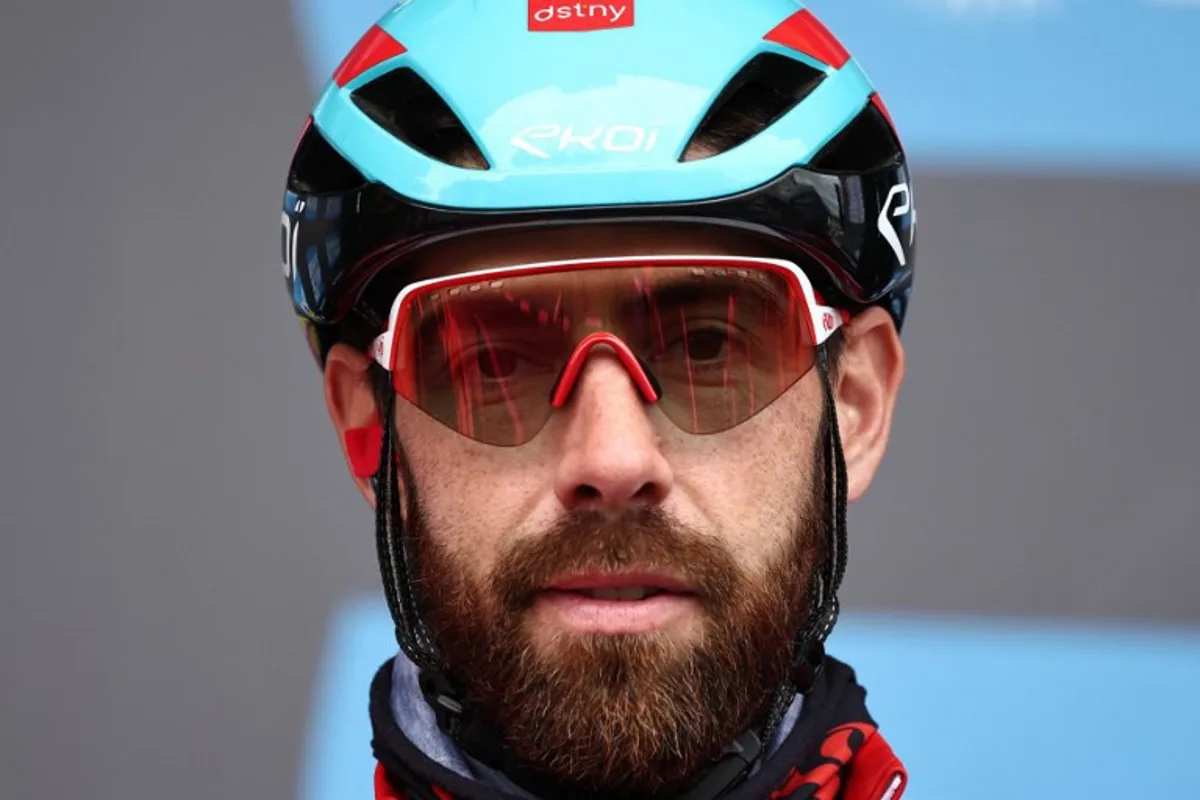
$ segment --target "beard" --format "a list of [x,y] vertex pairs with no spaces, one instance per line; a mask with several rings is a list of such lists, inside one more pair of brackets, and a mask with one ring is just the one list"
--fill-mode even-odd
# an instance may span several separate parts
[[[807,619],[812,575],[823,550],[825,525],[820,481],[800,505],[791,533],[763,569],[752,573],[741,567],[722,541],[689,528],[657,506],[636,507],[617,514],[588,510],[570,510],[542,535],[516,543],[502,555],[485,581],[475,579],[462,559],[432,536],[410,475],[405,475],[407,531],[416,545],[421,608],[452,677],[473,709],[498,731],[530,781],[573,797],[603,795],[642,797],[678,791],[764,713],[791,668],[794,639]],[[700,613],[699,634],[685,639],[662,632],[609,635],[562,631],[536,639],[532,627],[533,608],[542,590],[564,573],[612,571],[632,568],[662,571],[686,579]]]

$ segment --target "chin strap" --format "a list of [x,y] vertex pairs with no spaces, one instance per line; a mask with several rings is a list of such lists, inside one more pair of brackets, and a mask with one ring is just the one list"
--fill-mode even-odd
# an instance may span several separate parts
[[442,658],[418,609],[415,583],[416,559],[400,508],[401,503],[398,470],[398,462],[402,456],[395,444],[394,418],[395,406],[395,392],[389,392],[385,403],[382,440],[379,453],[378,469],[371,481],[376,497],[376,545],[383,586],[388,607],[395,626],[396,639],[405,656],[423,671],[429,670],[441,674]]
[[[434,711],[440,728],[462,749],[481,762],[516,779],[525,774],[536,780],[526,766],[518,763],[504,744],[501,731],[472,710],[446,671],[433,639],[417,608],[415,559],[400,511],[398,463],[401,455],[394,441],[394,393],[387,394],[378,469],[371,481],[376,494],[376,541],[384,591],[401,651],[419,668],[421,690]],[[824,393],[825,507],[829,512],[825,557],[814,577],[809,622],[796,637],[790,677],[775,691],[763,721],[741,733],[678,799],[683,800],[715,800],[745,779],[759,761],[796,695],[810,692],[824,667],[826,641],[840,614],[837,593],[847,566],[847,538],[846,534],[847,478],[826,346],[820,346],[816,357]]]
[[794,658],[791,678],[797,691],[802,694],[811,690],[824,664],[824,644],[837,622],[840,610],[838,594],[846,569],[848,545],[846,528],[847,492],[847,475],[838,422],[836,403],[833,393],[827,347],[821,345],[818,349],[818,366],[824,395],[823,434],[825,445],[824,507],[828,514],[825,554],[812,581],[809,622],[798,635],[794,645]]
[[813,616],[814,627],[809,630],[810,644],[823,644],[837,622],[839,611],[838,593],[846,570],[848,551],[847,529],[848,479],[838,421],[837,407],[832,385],[828,349],[823,346],[818,348],[818,367],[823,386],[825,405],[824,421],[826,450],[825,469],[825,501],[830,517],[826,552],[823,564],[826,570],[825,582],[817,585],[819,593]]
[[701,779],[688,790],[679,796],[678,800],[712,800],[721,796],[730,788],[740,783],[747,775],[763,754],[763,740],[752,730],[747,730],[740,735],[705,773]]

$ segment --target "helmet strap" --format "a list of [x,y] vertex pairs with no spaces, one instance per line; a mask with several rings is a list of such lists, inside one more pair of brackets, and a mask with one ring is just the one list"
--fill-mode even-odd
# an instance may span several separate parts
[[383,435],[380,447],[378,471],[371,481],[376,495],[376,546],[382,582],[388,607],[395,626],[396,639],[405,655],[420,669],[441,671],[442,658],[419,612],[417,601],[415,543],[408,534],[400,508],[399,468],[409,471],[406,463],[401,463],[404,456],[396,445],[394,425],[395,393],[388,393],[383,416]]
[[824,396],[823,433],[825,456],[824,507],[828,514],[824,557],[812,580],[809,621],[795,641],[792,680],[800,694],[810,691],[819,675],[824,661],[824,645],[838,619],[840,607],[838,593],[846,568],[848,550],[846,517],[847,505],[847,474],[832,383],[828,347],[818,346],[817,361]]

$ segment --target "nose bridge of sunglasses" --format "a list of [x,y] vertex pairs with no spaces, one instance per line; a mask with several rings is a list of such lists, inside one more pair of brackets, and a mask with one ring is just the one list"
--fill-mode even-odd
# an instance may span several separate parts
[[554,409],[562,409],[567,403],[589,357],[598,346],[607,346],[615,355],[628,372],[636,387],[647,403],[654,404],[662,397],[662,390],[641,361],[621,338],[610,332],[595,332],[583,338],[576,347],[564,367],[552,391],[551,404]]

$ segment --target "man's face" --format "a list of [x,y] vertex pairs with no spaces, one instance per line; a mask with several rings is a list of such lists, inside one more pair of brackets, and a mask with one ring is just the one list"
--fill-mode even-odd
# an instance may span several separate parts
[[[593,350],[565,408],[554,414],[536,438],[520,447],[493,447],[461,436],[399,398],[395,413],[408,530],[417,538],[424,611],[453,676],[523,760],[569,783],[628,794],[675,787],[714,757],[761,712],[787,671],[795,635],[805,618],[809,586],[824,540],[822,392],[818,370],[812,370],[757,416],[726,432],[702,436],[685,434],[640,396],[628,372],[610,352]],[[560,232],[465,243],[435,250],[416,267],[420,278],[546,259],[678,252],[753,255],[752,248],[721,236],[608,229],[601,232]]]

